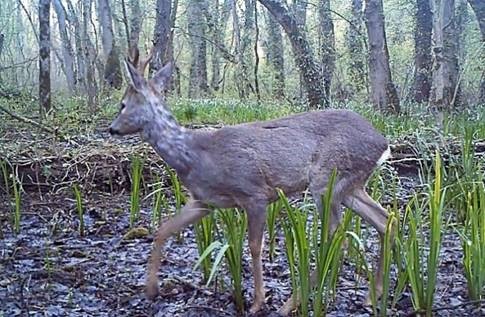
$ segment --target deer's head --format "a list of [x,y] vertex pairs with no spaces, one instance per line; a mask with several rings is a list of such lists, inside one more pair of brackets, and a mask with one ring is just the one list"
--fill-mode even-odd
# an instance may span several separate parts
[[154,74],[151,79],[145,79],[143,75],[152,55],[151,53],[146,59],[138,63],[138,52],[131,54],[130,60],[126,59],[124,63],[126,70],[129,84],[124,94],[120,104],[120,110],[118,115],[111,124],[108,131],[113,135],[127,135],[142,132],[144,128],[158,113],[159,108],[162,107],[167,111],[162,91],[167,87],[172,71],[172,63],[169,62]]

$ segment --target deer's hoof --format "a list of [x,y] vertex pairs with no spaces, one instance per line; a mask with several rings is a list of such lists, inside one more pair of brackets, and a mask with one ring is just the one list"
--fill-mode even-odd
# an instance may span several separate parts
[[258,302],[254,302],[251,307],[249,311],[250,314],[255,314],[261,310],[261,309],[264,304],[264,302],[262,302],[256,301]]
[[159,292],[159,286],[157,281],[149,281],[146,286],[145,292],[146,296],[149,300],[153,300],[158,296]]

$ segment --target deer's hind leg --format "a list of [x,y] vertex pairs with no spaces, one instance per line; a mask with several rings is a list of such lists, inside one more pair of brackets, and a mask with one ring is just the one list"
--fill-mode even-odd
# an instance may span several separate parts
[[[337,181],[333,189],[331,206],[329,224],[329,236],[332,236],[335,232],[341,220],[341,205],[344,194],[348,191],[351,184],[347,179],[343,178]],[[329,174],[317,175],[310,184],[310,190],[316,205],[317,210],[321,213],[323,210],[323,203],[322,198],[327,190],[327,185]],[[286,316],[288,315],[299,306],[299,302],[297,290],[294,290],[291,296],[278,311],[279,315]],[[311,285],[315,284],[317,279],[317,275],[316,271],[312,271],[310,278]]]
[[252,258],[252,262],[254,282],[254,294],[253,303],[250,309],[251,314],[258,312],[264,304],[265,300],[265,293],[263,276],[262,257],[261,258],[263,244],[264,232],[266,217],[266,211],[267,203],[265,202],[251,203],[246,209],[248,217],[248,238],[249,246]]
[[162,223],[156,233],[154,244],[148,266],[148,274],[145,292],[148,299],[154,299],[158,294],[159,289],[157,273],[159,272],[161,257],[161,248],[164,241],[172,234],[179,231],[190,224],[194,223],[210,213],[210,210],[201,202],[191,198],[182,209],[181,212],[174,217]]
[[[380,237],[380,254],[377,267],[375,274],[375,283],[376,297],[378,298],[382,296],[383,288],[383,275],[384,271],[383,268],[384,264],[383,259],[384,255],[383,240],[385,234],[387,222],[388,214],[386,210],[381,205],[375,201],[367,194],[363,188],[358,188],[349,195],[345,197],[344,202],[343,200],[344,205],[353,210],[376,229]],[[366,305],[370,305],[371,302],[370,289],[364,303]]]

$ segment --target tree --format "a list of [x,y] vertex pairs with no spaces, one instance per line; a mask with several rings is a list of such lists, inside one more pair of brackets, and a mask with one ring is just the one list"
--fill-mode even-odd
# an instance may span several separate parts
[[[482,47],[481,60],[485,60],[485,50],[482,48],[485,47],[485,2],[482,0],[468,0],[468,2],[472,8],[478,21],[481,37]],[[479,104],[484,105],[485,103],[485,69],[482,62],[482,71],[480,87],[479,100]]]
[[347,70],[350,84],[353,88],[354,91],[359,91],[366,88],[366,78],[367,76],[365,66],[364,40],[364,35],[362,31],[363,27],[363,0],[352,0],[351,9],[351,16],[350,23],[347,30],[346,37],[346,42],[349,55],[349,61]]
[[431,67],[432,63],[431,48],[432,25],[433,17],[430,0],[417,0],[415,15],[416,24],[414,32],[414,42],[415,52],[414,59],[415,63],[414,74],[414,78],[412,92],[412,97],[414,101],[419,103],[428,102],[430,94],[431,84]]
[[191,98],[198,98],[207,95],[209,89],[208,85],[207,64],[207,47],[205,38],[206,38],[207,25],[204,19],[203,11],[207,9],[206,7],[207,3],[205,1],[195,0],[190,0],[187,9],[187,28],[189,35],[189,40],[192,54],[191,55],[191,59],[189,81],[189,87],[188,96]]
[[104,54],[105,63],[104,66],[104,72],[103,76],[105,84],[109,87],[118,89],[121,88],[122,82],[121,68],[118,49],[116,45],[116,40],[114,35],[111,14],[111,8],[108,0],[98,0],[98,13],[101,32],[102,43]]
[[150,71],[158,70],[166,63],[171,59],[169,52],[171,51],[170,47],[171,43],[171,22],[172,0],[157,0],[156,11],[156,21],[154,33],[153,56],[150,66]]
[[365,21],[369,42],[369,73],[371,88],[371,97],[374,107],[379,110],[387,112],[396,113],[400,111],[399,99],[396,88],[392,80],[389,63],[389,54],[387,46],[384,17],[383,6],[382,0],[365,0]]
[[335,53],[335,42],[334,25],[331,17],[330,6],[330,0],[320,0],[318,8],[319,20],[320,48],[322,71],[326,106],[330,106],[330,93],[331,83],[335,67],[336,54]]
[[38,18],[39,20],[39,92],[40,112],[41,116],[44,116],[45,112],[49,111],[51,107],[51,91],[50,68],[50,45],[51,47],[50,38],[50,0],[39,0]]
[[132,51],[138,48],[139,36],[140,36],[142,21],[142,17],[139,0],[130,0],[131,14],[131,24],[129,40],[129,50]]
[[458,82],[458,71],[459,73],[457,50],[457,41],[455,19],[455,0],[434,0],[433,4],[435,13],[433,21],[433,62],[432,85],[430,100],[430,104],[440,111],[449,110],[454,106],[458,104],[459,89]]
[[285,31],[290,41],[297,65],[302,75],[308,100],[309,107],[314,108],[319,108],[326,104],[325,95],[323,88],[323,81],[319,70],[313,58],[314,54],[312,52],[304,31],[299,27],[295,18],[281,2],[277,0],[258,0],[262,5],[266,7],[268,11],[272,14]]
[[61,65],[64,73],[66,77],[68,89],[72,94],[75,90],[76,78],[74,66],[74,53],[73,48],[71,44],[71,39],[68,33],[68,29],[66,21],[66,10],[61,1],[59,0],[52,0],[52,3],[57,16],[59,33],[62,41],[62,53],[63,59]]
[[266,16],[267,34],[268,32],[266,47],[267,45],[267,51],[266,53],[268,61],[274,74],[274,80],[272,92],[274,97],[279,98],[283,98],[285,95],[285,90],[284,47],[282,34],[281,27],[269,11]]

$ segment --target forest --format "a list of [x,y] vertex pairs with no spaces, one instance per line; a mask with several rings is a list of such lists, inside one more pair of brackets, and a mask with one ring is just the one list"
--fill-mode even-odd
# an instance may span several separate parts
[[485,316],[485,0],[1,0],[0,5],[0,316]]

